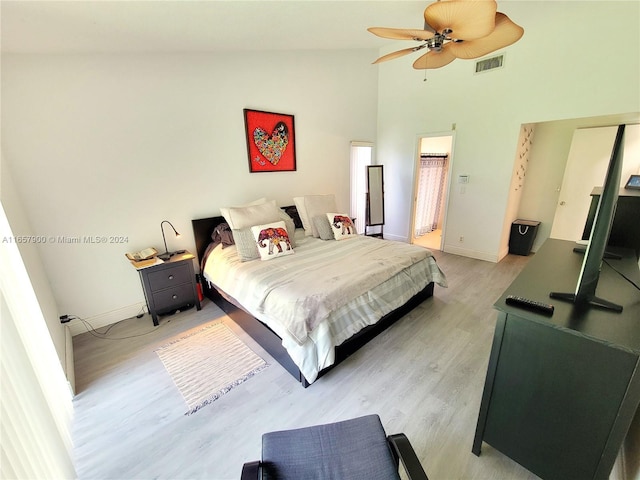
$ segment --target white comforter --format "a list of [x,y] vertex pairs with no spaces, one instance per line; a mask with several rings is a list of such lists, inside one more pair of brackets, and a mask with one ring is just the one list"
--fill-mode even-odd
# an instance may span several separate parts
[[385,314],[401,305],[432,281],[446,287],[446,280],[429,251],[417,246],[362,236],[350,239],[339,241],[324,241],[309,237],[298,237],[294,254],[265,261],[241,262],[233,246],[222,249],[219,245],[210,256],[204,270],[205,278],[236,300],[251,314],[265,323],[283,339],[283,345],[310,383],[316,379],[318,371],[333,363],[333,348],[364,327],[374,323]]

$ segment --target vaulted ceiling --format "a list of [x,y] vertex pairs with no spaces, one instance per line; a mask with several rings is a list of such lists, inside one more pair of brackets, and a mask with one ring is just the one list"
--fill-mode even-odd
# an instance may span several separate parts
[[256,50],[375,49],[389,42],[367,32],[366,27],[383,26],[410,28],[423,28],[423,10],[430,1],[375,1],[271,0],[249,1],[234,0],[220,1],[207,0],[77,1],[13,1],[2,0],[0,6],[2,51],[14,53],[202,52]]

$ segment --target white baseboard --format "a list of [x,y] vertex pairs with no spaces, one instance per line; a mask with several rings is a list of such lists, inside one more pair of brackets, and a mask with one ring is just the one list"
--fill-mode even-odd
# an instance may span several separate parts
[[[495,254],[467,249],[456,246],[449,245],[445,245],[443,249],[444,252],[491,262],[496,263],[505,255],[509,252],[505,251],[503,255],[499,257]],[[384,237],[385,239],[409,243],[408,237],[384,233]]]
[[488,261],[496,264],[499,260],[498,256],[494,253],[485,252],[462,248],[457,246],[445,245],[443,249],[444,252],[458,255],[481,260]]
[[388,240],[398,241],[408,243],[409,241],[408,237],[384,233],[384,238]]
[[[119,321],[133,317],[146,310],[146,303],[140,302],[135,304],[123,307],[116,310],[84,319],[87,322],[95,329],[113,324]],[[87,332],[90,327],[78,319],[74,319],[67,324],[73,336]]]

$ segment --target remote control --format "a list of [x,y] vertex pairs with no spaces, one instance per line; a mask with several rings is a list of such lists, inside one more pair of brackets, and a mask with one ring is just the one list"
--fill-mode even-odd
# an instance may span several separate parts
[[512,295],[508,295],[505,301],[507,305],[509,305],[523,308],[547,315],[552,316],[555,309],[553,305],[537,301],[531,300],[523,297]]

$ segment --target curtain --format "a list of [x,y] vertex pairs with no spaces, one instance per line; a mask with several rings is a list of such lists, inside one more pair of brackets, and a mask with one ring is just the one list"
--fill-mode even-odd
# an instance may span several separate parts
[[418,183],[418,195],[416,208],[415,227],[415,236],[417,237],[425,234],[437,229],[442,211],[442,194],[444,190],[447,171],[448,154],[421,154]]

